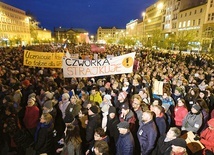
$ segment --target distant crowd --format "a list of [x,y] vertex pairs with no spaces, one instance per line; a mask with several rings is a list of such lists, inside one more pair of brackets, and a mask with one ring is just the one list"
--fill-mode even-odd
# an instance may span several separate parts
[[[104,58],[108,55],[118,56],[132,52],[136,52],[132,73],[104,76],[100,76],[89,78],[63,78],[63,69],[31,67],[23,66],[23,55],[25,49],[43,52],[68,52],[72,54],[79,54],[80,60],[85,55],[93,57],[96,52],[92,52],[89,44],[78,45],[72,45],[68,44],[65,48],[60,46],[46,45],[42,45],[12,48],[0,48],[0,138],[0,155],[14,154],[21,155],[39,155],[43,154],[52,155],[104,155],[185,155],[189,154],[202,155],[209,155],[214,154],[214,57],[206,54],[192,53],[187,54],[170,52],[155,51],[139,48],[126,48],[122,46],[110,45],[105,45],[105,52],[101,52],[97,53],[100,59]],[[194,143],[202,144],[204,148],[196,147],[189,147],[184,137],[190,134],[194,135],[193,136]]]

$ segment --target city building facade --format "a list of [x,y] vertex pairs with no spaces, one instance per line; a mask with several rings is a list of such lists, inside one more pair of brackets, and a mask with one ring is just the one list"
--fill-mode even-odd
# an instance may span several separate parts
[[97,30],[97,42],[100,43],[106,43],[106,41],[113,40],[114,44],[116,42],[121,38],[126,36],[126,29],[119,29],[115,27],[99,27]]
[[7,4],[2,2],[0,2],[0,41],[1,41],[0,45],[5,45],[7,46],[13,44],[19,44],[24,45],[29,44],[31,40],[29,22],[29,18],[26,14],[26,12],[22,10]]

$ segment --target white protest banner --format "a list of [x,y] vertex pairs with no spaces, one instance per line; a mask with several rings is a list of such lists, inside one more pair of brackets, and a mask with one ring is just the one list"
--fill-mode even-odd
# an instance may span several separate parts
[[63,58],[63,74],[65,78],[76,77],[91,77],[116,74],[131,73],[133,70],[133,66],[134,62],[135,52],[127,54],[121,56],[103,59],[91,60],[74,59],[70,58]]

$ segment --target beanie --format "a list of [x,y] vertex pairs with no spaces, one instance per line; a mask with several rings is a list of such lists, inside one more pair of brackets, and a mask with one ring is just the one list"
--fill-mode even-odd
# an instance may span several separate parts
[[110,101],[111,99],[111,95],[107,94],[103,97]]
[[96,114],[98,113],[98,107],[95,105],[94,105],[89,108],[94,114]]
[[124,100],[127,96],[127,93],[123,91],[124,92],[120,92],[119,95],[121,95],[121,96]]
[[120,122],[119,124],[117,124],[118,129],[119,128],[129,129],[129,123],[126,121],[122,121],[124,122]]
[[99,89],[102,93],[106,91],[106,88],[104,87],[100,87],[100,89]]
[[176,146],[180,146],[181,147],[186,148],[186,141],[182,138],[177,138],[173,140],[172,141],[172,145]]
[[109,114],[112,113],[116,113],[116,108],[114,106],[110,106],[109,109]]
[[53,98],[53,94],[48,91],[46,92],[45,93],[45,97],[48,99],[52,99]]
[[44,107],[46,107],[48,109],[52,109],[53,107],[52,100],[49,100],[44,103]]
[[214,128],[214,118],[211,119],[207,122],[209,126]]
[[64,93],[62,96],[63,98],[68,99],[70,98],[70,95],[68,93]]
[[191,107],[198,111],[200,111],[201,107],[197,104],[195,104]]

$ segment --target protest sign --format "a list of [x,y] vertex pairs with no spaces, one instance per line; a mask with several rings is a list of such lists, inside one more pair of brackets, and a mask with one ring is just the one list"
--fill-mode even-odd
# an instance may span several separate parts
[[163,95],[163,81],[159,81],[155,80],[153,86],[153,94],[159,95]]
[[64,55],[64,53],[59,53],[43,52],[33,51],[25,50],[24,53],[24,57],[23,64],[26,66],[38,67],[49,68],[62,68],[62,59]]
[[192,131],[190,131],[181,136],[181,138],[185,139],[186,143],[187,143],[187,147],[189,148],[192,153],[195,153],[203,149],[204,149],[204,147],[202,143],[198,140],[194,140],[195,135],[194,135]]
[[63,74],[65,78],[76,77],[91,77],[116,74],[131,73],[133,70],[133,66],[134,62],[135,52],[127,54],[121,56],[103,59],[91,60],[76,59],[68,58],[63,57]]

